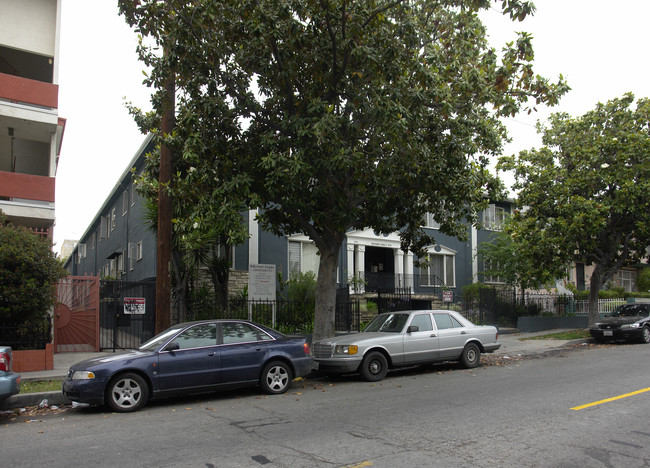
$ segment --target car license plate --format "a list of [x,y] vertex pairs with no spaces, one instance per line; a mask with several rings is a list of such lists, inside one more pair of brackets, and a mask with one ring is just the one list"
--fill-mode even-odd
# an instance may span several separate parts
[[613,331],[609,330],[604,330],[603,332],[603,336],[613,336]]

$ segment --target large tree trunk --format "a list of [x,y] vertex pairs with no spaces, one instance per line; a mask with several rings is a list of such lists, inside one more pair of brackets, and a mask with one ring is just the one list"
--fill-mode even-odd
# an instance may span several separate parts
[[316,291],[316,298],[313,337],[314,342],[321,339],[334,336],[335,329],[336,287],[336,276],[338,264],[338,256],[342,241],[339,242],[327,243],[327,245],[319,246],[320,259]]
[[590,287],[588,303],[589,319],[589,325],[591,326],[599,320],[599,291],[602,286],[603,281],[602,270],[600,266],[597,264],[590,278]]

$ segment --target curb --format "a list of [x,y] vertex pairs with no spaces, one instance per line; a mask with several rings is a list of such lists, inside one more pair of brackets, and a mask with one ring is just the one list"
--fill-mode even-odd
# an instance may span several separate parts
[[21,394],[14,395],[6,399],[0,401],[0,410],[10,410],[18,408],[24,408],[30,406],[38,406],[45,400],[47,400],[47,406],[60,405],[68,405],[72,403],[68,398],[63,395],[62,391],[56,392],[45,392]]

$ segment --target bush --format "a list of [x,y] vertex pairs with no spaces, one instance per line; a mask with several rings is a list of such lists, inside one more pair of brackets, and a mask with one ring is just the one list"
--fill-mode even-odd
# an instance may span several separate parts
[[48,335],[50,328],[49,310],[54,306],[56,300],[55,289],[56,281],[68,275],[51,250],[51,242],[41,238],[22,227],[15,227],[8,224],[0,211],[0,320],[6,329],[11,328],[11,337],[3,336],[4,341],[27,342],[31,337]]
[[650,268],[645,268],[639,272],[637,280],[637,288],[640,293],[650,293]]

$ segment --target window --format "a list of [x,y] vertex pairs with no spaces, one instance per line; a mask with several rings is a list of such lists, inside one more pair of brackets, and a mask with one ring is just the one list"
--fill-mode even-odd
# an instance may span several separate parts
[[202,325],[197,325],[186,330],[179,335],[174,339],[174,343],[178,343],[180,349],[187,349],[212,346],[216,346],[217,342],[216,324],[200,324]]
[[[502,284],[506,282],[503,277],[499,275],[494,274],[490,274],[484,273],[484,283],[500,283]],[[488,271],[492,270],[497,271],[501,268],[497,261],[485,260],[484,263],[484,271]]]
[[110,231],[112,231],[115,229],[116,225],[116,207],[112,208],[109,221],[110,227]]
[[259,329],[248,324],[238,322],[222,323],[223,344],[229,344],[271,340],[272,338],[267,334]]
[[84,243],[80,243],[77,245],[78,249],[79,258],[86,258],[86,244]]
[[410,325],[412,326],[414,325],[418,327],[418,331],[429,331],[433,330],[431,319],[429,314],[424,314],[420,315],[416,315],[413,317]]
[[438,287],[442,286],[455,287],[455,255],[429,253],[428,259],[429,261],[428,265],[420,267],[420,285],[425,286]]
[[289,241],[289,273],[301,273],[312,272],[317,275],[320,260],[317,248],[313,242],[305,242]]
[[101,216],[100,219],[100,227],[99,236],[100,240],[109,238],[110,234],[109,223],[109,217],[107,216]]
[[436,324],[437,329],[440,330],[454,328],[460,328],[464,326],[458,322],[455,318],[447,314],[434,314],[434,320]]
[[124,271],[124,254],[119,254],[116,258],[116,267],[117,273],[123,273]]
[[129,191],[127,190],[126,189],[123,193],[122,206],[123,211],[123,215],[126,215],[128,211],[129,201]]
[[488,230],[494,230],[496,231],[501,230],[503,222],[504,222],[507,215],[506,210],[502,207],[497,206],[491,203],[483,212],[482,218],[483,222],[483,227]]
[[440,227],[440,223],[436,222],[431,213],[426,213],[424,217],[423,224],[424,227],[435,229],[439,229]]
[[632,292],[636,290],[636,272],[632,270],[619,270],[614,279],[615,283],[619,286],[624,288],[625,292]]

